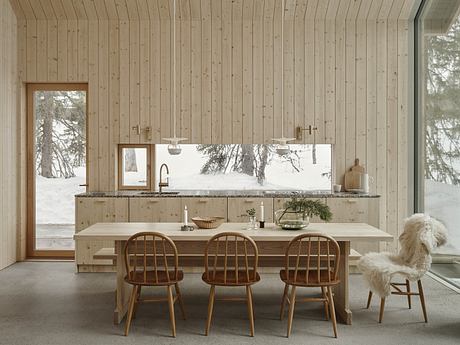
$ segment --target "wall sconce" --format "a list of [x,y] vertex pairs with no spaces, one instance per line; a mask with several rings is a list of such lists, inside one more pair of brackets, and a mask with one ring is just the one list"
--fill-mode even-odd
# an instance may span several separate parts
[[307,131],[309,135],[312,135],[314,130],[315,132],[318,128],[311,125],[307,126],[309,127],[303,128],[299,126],[296,129],[296,140],[302,140],[303,138],[303,132],[306,131]]

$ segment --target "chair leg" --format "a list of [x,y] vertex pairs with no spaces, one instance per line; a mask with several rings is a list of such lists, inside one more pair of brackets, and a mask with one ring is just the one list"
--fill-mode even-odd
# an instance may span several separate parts
[[325,311],[326,320],[328,320],[330,319],[329,310],[328,300],[326,292],[324,287],[321,287],[322,294],[322,298],[323,298],[326,300],[322,303],[324,303],[324,307]]
[[406,279],[406,289],[408,294],[407,296],[408,302],[408,306],[410,310],[411,308],[411,294],[410,296],[411,291],[410,284],[409,280]]
[[296,293],[296,286],[292,286],[291,292],[290,295],[289,312],[288,317],[287,336],[288,338],[290,335],[291,331],[295,305]]
[[215,287],[213,284],[210,289],[209,299],[208,306],[207,324],[206,325],[205,335],[207,336],[209,333],[210,328],[211,324],[213,309],[215,294]]
[[428,322],[427,315],[426,307],[425,302],[424,294],[421,280],[419,280],[417,281],[418,285],[419,295],[421,304],[424,317],[425,323],[427,323]]
[[181,293],[178,283],[175,284],[175,289],[181,311],[183,319],[186,320],[186,317],[185,310]]
[[382,323],[384,311],[385,303],[385,298],[381,298],[380,307],[379,319],[379,323]]
[[285,286],[281,303],[280,318],[280,320],[283,320],[284,316],[284,312],[286,301],[287,296],[289,292],[289,285],[287,284],[285,284]]
[[[254,301],[252,288],[250,285],[249,293],[250,291],[252,302],[253,307],[254,305]],[[252,308],[253,312],[253,317],[254,321],[256,319],[255,316],[255,309],[254,307]]]
[[134,306],[133,315],[133,319],[137,318],[136,317],[137,310],[140,298],[141,292],[142,285],[141,287],[139,284],[137,294]]
[[254,335],[254,319],[253,304],[251,288],[250,286],[246,286],[246,292],[248,312],[248,316],[250,324],[250,334],[252,338]]
[[132,319],[135,301],[137,297],[137,289],[138,289],[137,285],[133,285],[129,302],[129,307],[126,321],[125,330],[125,336],[128,336]]
[[172,330],[172,336],[175,337],[176,337],[175,315],[174,310],[174,299],[171,285],[168,285],[167,289],[168,291],[168,301],[170,317],[170,321]]
[[373,294],[372,291],[369,291],[369,293],[367,303],[366,309],[369,309],[371,302]]
[[327,287],[326,289],[327,291],[330,309],[330,311],[333,327],[334,335],[336,339],[337,337],[337,324],[335,311],[335,307],[333,298],[332,289],[331,287]]

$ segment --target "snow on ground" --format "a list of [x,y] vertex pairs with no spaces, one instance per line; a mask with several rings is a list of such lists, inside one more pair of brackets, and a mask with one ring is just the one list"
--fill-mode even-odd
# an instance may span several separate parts
[[445,254],[460,255],[460,187],[433,181],[431,180],[425,180],[425,212],[438,219],[444,223],[449,232],[448,242],[446,246],[440,248],[436,251],[441,254]]
[[85,173],[85,167],[75,168],[76,177],[67,179],[63,178],[45,178],[40,176],[36,176],[36,224],[75,224],[75,202],[74,198],[75,194],[85,192],[85,187],[79,187],[80,184],[86,184]]

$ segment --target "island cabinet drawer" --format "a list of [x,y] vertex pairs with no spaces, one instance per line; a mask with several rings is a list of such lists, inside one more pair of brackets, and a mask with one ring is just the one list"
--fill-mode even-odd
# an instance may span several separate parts
[[[332,222],[355,223],[366,223],[379,228],[379,198],[328,198],[327,203],[333,214]],[[352,241],[350,246],[362,255],[372,251],[379,251],[379,243],[364,242],[358,241]]]
[[327,203],[333,214],[332,222],[356,223],[367,223],[376,227],[379,227],[378,210],[378,198],[328,198]]
[[[103,222],[107,223],[114,222],[128,222],[128,198],[94,198],[76,197],[76,233],[96,223]],[[79,240],[76,246],[75,259],[77,265],[112,265],[112,260],[97,260],[93,259],[93,255],[102,248],[114,248],[114,241],[97,241]]]
[[189,218],[196,217],[216,216],[223,217],[227,220],[227,198],[212,198],[190,197],[181,198],[181,210],[183,210],[185,206],[187,206]]
[[[284,205],[286,201],[290,201],[292,199],[290,198],[274,198],[273,203],[274,203],[273,207],[275,212],[280,209],[284,209]],[[311,219],[310,218],[310,222],[315,223],[322,223],[325,221],[322,221],[319,217],[315,216]],[[326,199],[324,198],[307,198],[307,200],[318,200],[324,203],[326,203]]]
[[228,198],[228,222],[248,222],[248,216],[246,210],[253,208],[256,210],[256,217],[259,222],[260,219],[260,206],[262,201],[264,205],[264,214],[265,222],[273,222],[273,198]]
[[129,222],[182,222],[181,203],[180,198],[172,197],[150,198],[134,198],[130,198],[129,205]]

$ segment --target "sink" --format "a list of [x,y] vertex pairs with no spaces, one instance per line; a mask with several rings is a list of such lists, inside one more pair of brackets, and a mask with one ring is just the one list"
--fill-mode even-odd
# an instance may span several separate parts
[[179,194],[179,192],[171,191],[160,192],[158,191],[144,191],[139,193],[142,195],[154,196],[165,195],[175,195]]

